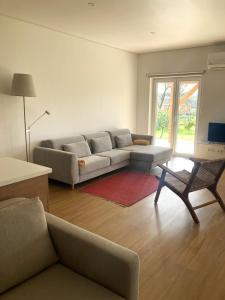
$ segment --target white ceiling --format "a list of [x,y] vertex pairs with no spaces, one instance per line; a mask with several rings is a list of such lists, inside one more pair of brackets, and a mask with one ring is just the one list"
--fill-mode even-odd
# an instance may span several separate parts
[[[216,43],[225,41],[225,0],[86,0],[0,0],[0,14],[2,14],[47,27],[52,29],[114,47],[137,53],[152,51],[190,47]],[[95,6],[88,5],[88,2],[95,3]],[[155,35],[150,33],[155,31]]]

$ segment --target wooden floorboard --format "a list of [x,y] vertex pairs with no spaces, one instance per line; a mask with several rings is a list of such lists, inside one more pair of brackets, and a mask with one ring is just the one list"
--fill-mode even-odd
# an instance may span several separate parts
[[[50,212],[70,222],[131,249],[139,253],[141,264],[140,287],[140,300],[192,300],[196,299],[209,300],[225,300],[225,214],[217,203],[198,210],[197,214],[200,220],[200,226],[194,223],[187,210],[179,198],[166,188],[163,189],[157,207],[154,206],[154,194],[147,197],[133,206],[125,208],[100,198],[79,191],[79,187],[73,190],[67,185],[51,182],[50,187]],[[191,200],[194,205],[213,199],[207,190],[191,194]],[[223,191],[224,182],[219,185]]]

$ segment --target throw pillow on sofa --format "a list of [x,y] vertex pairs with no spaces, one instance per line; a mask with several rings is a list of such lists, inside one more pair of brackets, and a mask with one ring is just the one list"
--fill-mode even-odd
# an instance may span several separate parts
[[115,137],[116,143],[118,148],[121,148],[126,147],[132,145],[133,145],[131,134],[126,134],[122,135],[119,135]]
[[111,140],[109,136],[102,136],[104,137],[94,138],[91,140],[92,145],[93,153],[99,153],[108,151],[112,150],[112,144]]
[[79,142],[68,144],[63,145],[63,147],[64,151],[71,152],[76,154],[78,158],[86,157],[91,155],[91,151],[89,146],[87,142],[86,141],[82,141],[80,142]]
[[136,145],[149,145],[150,144],[149,140],[145,139],[137,139],[133,141],[133,144]]

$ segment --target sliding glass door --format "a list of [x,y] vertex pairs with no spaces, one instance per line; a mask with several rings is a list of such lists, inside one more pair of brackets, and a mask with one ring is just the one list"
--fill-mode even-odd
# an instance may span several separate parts
[[199,90],[199,86],[200,82],[198,80],[190,81],[182,80],[178,80],[178,102],[176,114],[177,124],[176,132],[176,136],[175,153],[181,153],[194,154],[195,139],[196,133],[197,120],[198,108]]
[[153,79],[153,123],[155,140],[155,144],[161,146],[168,146],[172,147],[175,154],[189,155],[194,154],[196,131],[197,133],[197,125],[198,109],[200,93],[200,78],[196,77],[191,78],[189,77],[185,77],[181,78],[175,78]]
[[174,81],[161,80],[155,82],[155,137],[155,141],[157,145],[171,147],[172,145],[173,134],[173,130],[172,126],[173,124],[174,102],[174,88],[175,84]]

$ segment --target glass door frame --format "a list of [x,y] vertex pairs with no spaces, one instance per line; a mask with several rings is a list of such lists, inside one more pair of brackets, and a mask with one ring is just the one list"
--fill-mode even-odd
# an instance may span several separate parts
[[173,82],[173,97],[172,114],[171,131],[170,141],[170,146],[173,150],[174,148],[174,141],[175,125],[173,121],[175,117],[175,101],[176,83],[174,78],[170,77],[165,77],[161,78],[152,78],[152,107],[151,122],[152,134],[154,137],[156,129],[157,105],[157,99],[156,95],[157,91],[156,87],[158,82],[162,83],[163,82]]
[[[157,104],[157,99],[156,95],[157,89],[157,82],[173,82],[174,86],[173,95],[173,106],[171,130],[171,135],[170,139],[171,147],[173,150],[173,155],[185,157],[189,157],[194,156],[196,148],[197,143],[198,129],[198,124],[200,108],[201,95],[202,79],[202,75],[194,75],[190,76],[186,75],[184,76],[170,76],[156,77],[152,78],[150,86],[152,87],[151,102],[151,114],[150,112],[151,120],[151,130],[154,137],[156,128]],[[179,100],[179,86],[182,81],[199,81],[198,92],[197,108],[196,115],[196,122],[194,142],[194,153],[192,154],[184,153],[180,153],[176,152],[177,134],[178,122],[179,116],[178,118]]]

